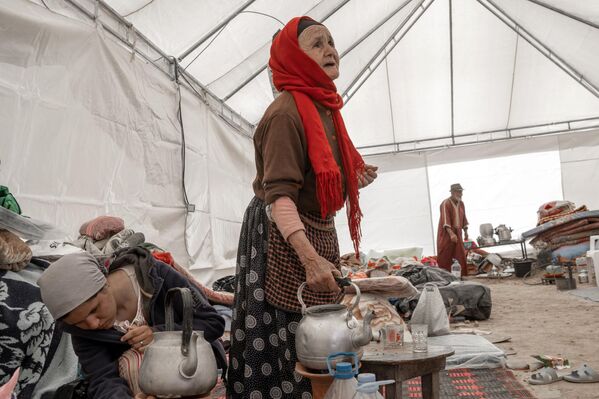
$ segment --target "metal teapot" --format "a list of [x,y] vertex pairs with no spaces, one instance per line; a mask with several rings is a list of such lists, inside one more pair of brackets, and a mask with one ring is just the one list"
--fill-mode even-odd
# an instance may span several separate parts
[[[211,345],[204,338],[203,331],[192,331],[193,313],[193,300],[189,288],[173,288],[168,291],[165,299],[166,317],[166,332],[154,332],[154,340],[145,351],[140,370],[140,388],[144,393],[162,398],[175,398],[185,396],[198,396],[209,392],[217,383],[217,363]],[[183,331],[174,331],[173,298],[178,292],[181,296],[183,305]]]
[[[341,304],[320,305],[307,308],[302,299],[302,292],[307,283],[303,282],[299,287],[297,296],[302,308],[303,317],[297,328],[295,341],[298,360],[305,367],[316,370],[328,370],[327,358],[331,353],[342,352],[355,352],[360,360],[363,354],[363,346],[367,345],[372,339],[372,332],[370,324],[375,314],[371,310],[365,315],[363,321],[359,322],[353,315],[353,310],[360,303],[360,291],[357,285],[350,283],[356,290],[355,300],[352,306],[348,308]],[[342,358],[337,361],[344,361]]]
[[502,224],[495,228],[495,232],[498,236],[500,242],[506,241],[510,241],[511,239],[511,233],[514,229],[506,227],[504,224]]

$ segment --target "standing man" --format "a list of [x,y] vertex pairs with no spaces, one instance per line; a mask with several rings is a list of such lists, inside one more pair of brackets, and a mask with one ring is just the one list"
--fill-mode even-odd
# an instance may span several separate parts
[[[437,259],[440,267],[450,271],[454,259],[458,260],[462,268],[462,276],[466,275],[466,252],[463,243],[464,240],[468,240],[468,222],[466,217],[464,204],[462,201],[463,187],[458,183],[451,185],[450,190],[451,196],[443,201],[440,206],[440,218],[438,226],[437,245]],[[462,239],[462,229],[465,233]]]

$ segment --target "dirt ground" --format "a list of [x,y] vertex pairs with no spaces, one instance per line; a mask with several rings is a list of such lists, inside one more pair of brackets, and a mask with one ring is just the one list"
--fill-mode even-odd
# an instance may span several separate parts
[[[508,360],[534,361],[531,355],[541,354],[562,356],[569,359],[573,369],[560,370],[557,374],[566,374],[585,362],[599,373],[599,303],[577,297],[564,291],[558,291],[554,285],[527,285],[520,278],[511,277],[503,280],[471,279],[490,286],[493,304],[491,319],[479,323],[479,329],[492,331],[493,335],[510,336],[512,341],[496,344],[508,353]],[[525,382],[532,373],[528,371],[513,371],[518,379],[540,399],[592,399],[599,398],[599,383],[583,384],[563,381],[541,386],[533,386]],[[533,277],[525,280],[530,283],[540,282],[540,278]],[[590,284],[583,284],[578,288],[591,288]]]

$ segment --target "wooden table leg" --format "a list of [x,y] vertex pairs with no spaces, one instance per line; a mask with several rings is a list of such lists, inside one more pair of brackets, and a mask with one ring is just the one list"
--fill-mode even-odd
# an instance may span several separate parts
[[433,373],[422,375],[421,378],[422,395],[423,399],[440,399],[439,376],[439,372],[433,372]]
[[401,381],[396,380],[395,384],[391,384],[387,385],[384,386],[385,390],[384,398],[387,399],[401,399],[402,397],[402,385]]

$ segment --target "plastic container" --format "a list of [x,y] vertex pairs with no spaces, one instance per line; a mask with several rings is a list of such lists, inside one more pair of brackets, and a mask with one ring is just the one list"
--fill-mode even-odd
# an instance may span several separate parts
[[[333,381],[324,398],[325,399],[345,399],[352,398],[355,394],[358,383],[355,377],[358,373],[358,368],[359,360],[356,353],[352,352],[343,353],[339,352],[328,356],[327,361],[329,372],[333,377]],[[337,362],[333,371],[332,359],[339,356],[353,356],[355,367],[352,367],[352,364],[348,362]]]
[[514,259],[513,262],[516,277],[523,277],[527,274],[530,273],[532,265],[533,260],[531,259]]
[[462,271],[462,269],[460,263],[455,259],[453,259],[453,262],[451,268],[451,272],[456,278],[461,279]]
[[[357,378],[358,384],[358,388],[364,384],[376,382],[376,378],[375,374],[371,373],[360,373],[362,374],[358,374]],[[376,388],[378,388],[378,384],[377,386],[374,390],[374,396],[368,396],[368,398],[379,399],[384,399],[384,397],[380,394]],[[358,396],[359,392],[357,388],[357,394],[353,397],[361,397],[363,398],[365,396]]]
[[396,380],[384,380],[382,381],[377,381],[365,383],[361,385],[356,388],[356,392],[352,398],[353,399],[376,399],[383,398],[381,394],[377,391],[381,385],[393,384]]

